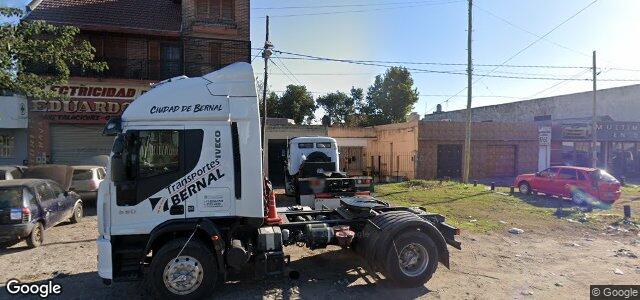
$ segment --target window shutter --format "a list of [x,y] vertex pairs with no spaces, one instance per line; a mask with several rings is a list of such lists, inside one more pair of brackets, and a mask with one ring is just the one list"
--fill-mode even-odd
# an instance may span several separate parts
[[221,45],[218,43],[211,43],[210,46],[210,64],[213,69],[213,70],[217,70],[221,68]]
[[224,20],[234,20],[235,18],[235,1],[233,0],[221,0],[222,2],[222,14],[221,18]]
[[210,0],[196,0],[195,3],[196,12],[196,16],[199,18],[204,18],[208,17],[209,13],[209,4]]

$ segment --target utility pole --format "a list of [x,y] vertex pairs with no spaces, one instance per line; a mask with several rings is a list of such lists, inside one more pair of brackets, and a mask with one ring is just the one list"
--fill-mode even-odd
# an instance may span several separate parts
[[596,64],[596,52],[594,49],[593,54],[593,83],[593,104],[592,127],[592,167],[595,168],[597,167],[597,121],[596,109],[597,101],[597,88],[596,79],[597,75]]
[[468,35],[467,44],[468,52],[467,80],[468,78],[467,97],[466,122],[466,130],[464,148],[464,152],[462,181],[465,183],[469,182],[470,165],[471,155],[471,122],[472,118],[471,116],[472,94],[472,21],[472,0],[468,0]]
[[[269,39],[269,16],[266,16],[266,33],[265,42],[262,53],[262,57],[264,60],[264,76],[262,96],[263,104],[263,115],[262,138],[262,146],[263,152],[265,151],[267,144],[266,134],[267,118],[267,97],[268,75],[268,62],[272,54],[272,50],[273,46]],[[263,154],[263,160],[266,156],[266,153]]]

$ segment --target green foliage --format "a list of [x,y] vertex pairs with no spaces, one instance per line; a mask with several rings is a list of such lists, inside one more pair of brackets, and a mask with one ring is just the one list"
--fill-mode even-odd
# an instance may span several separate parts
[[337,91],[332,93],[327,94],[320,97],[316,100],[318,107],[322,107],[331,120],[331,123],[337,124],[341,123],[345,123],[347,119],[355,113],[354,99],[348,95],[342,92]]
[[377,125],[404,122],[407,116],[413,108],[413,106],[418,100],[419,93],[416,88],[413,88],[413,80],[410,73],[406,68],[400,67],[391,67],[382,75],[376,76],[374,82],[368,89],[366,99],[366,103],[360,112],[368,117],[363,125]]
[[[267,97],[267,116],[270,118],[286,118],[293,119],[296,124],[309,123],[313,122],[316,105],[311,94],[307,90],[305,86],[301,85],[288,85],[283,95],[279,96],[274,92],[269,93]],[[263,116],[262,102],[261,104],[261,112]]]
[[[442,214],[447,218],[447,222],[463,229],[479,232],[493,231],[510,227],[528,228],[540,226],[551,226],[548,224],[567,224],[569,223],[553,217],[554,209],[537,206],[516,197],[489,191],[487,186],[479,185],[475,187],[471,184],[464,184],[452,181],[436,181],[412,180],[403,183],[385,184],[376,186],[376,196],[399,206],[416,206],[425,207],[428,211]],[[509,224],[503,224],[499,221],[505,221]]]
[[[0,89],[13,91],[31,97],[42,99],[60,97],[57,93],[45,90],[46,86],[63,84],[68,81],[70,74],[70,66],[78,67],[86,70],[101,71],[107,67],[105,63],[93,62],[95,50],[88,41],[78,40],[79,29],[72,26],[57,26],[41,21],[23,21],[15,24],[10,22],[0,23]],[[0,11],[0,18],[22,17],[23,13],[20,9],[2,7]]]

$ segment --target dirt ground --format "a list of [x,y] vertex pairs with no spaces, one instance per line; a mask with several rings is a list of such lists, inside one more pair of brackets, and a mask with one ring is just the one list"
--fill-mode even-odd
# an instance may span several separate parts
[[[362,268],[363,262],[348,250],[330,248],[323,251],[312,251],[294,246],[287,247],[286,252],[292,260],[289,268],[301,272],[300,280],[281,278],[258,280],[236,276],[212,296],[219,299],[337,299],[348,298],[379,299],[443,298],[448,299],[498,299],[551,298],[584,299],[589,297],[589,284],[640,284],[640,237],[637,232],[602,228],[597,229],[578,223],[564,221],[560,227],[542,230],[523,227],[525,233],[516,235],[504,231],[482,234],[464,232],[459,239],[462,243],[463,251],[451,248],[451,270],[440,265],[435,275],[424,287],[409,289],[396,288]],[[12,277],[24,282],[45,282],[49,279],[62,286],[62,296],[66,299],[147,298],[149,294],[143,283],[117,283],[105,287],[96,273],[96,251],[95,239],[97,235],[95,212],[88,211],[89,215],[80,224],[62,224],[47,231],[45,245],[35,249],[26,249],[26,243],[22,242],[0,252],[0,298],[9,298],[4,285]],[[509,226],[518,227],[517,220],[509,220]]]

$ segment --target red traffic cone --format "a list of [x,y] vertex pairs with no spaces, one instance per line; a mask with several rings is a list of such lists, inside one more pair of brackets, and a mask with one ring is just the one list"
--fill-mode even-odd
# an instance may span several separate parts
[[277,215],[276,201],[275,192],[271,191],[268,198],[267,205],[267,214],[266,223],[269,225],[278,225],[282,223],[282,219]]

